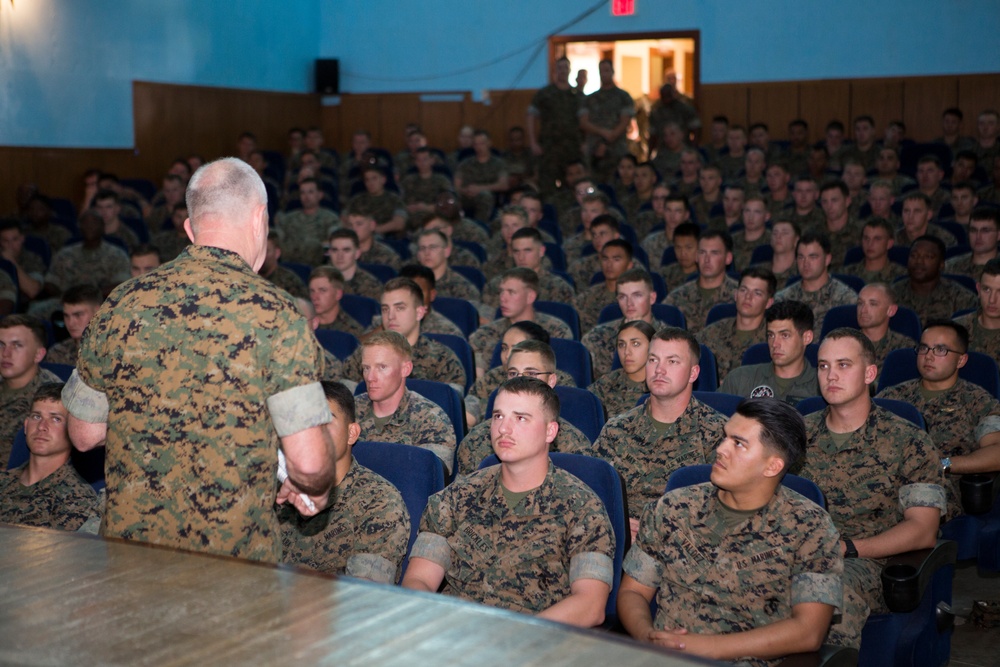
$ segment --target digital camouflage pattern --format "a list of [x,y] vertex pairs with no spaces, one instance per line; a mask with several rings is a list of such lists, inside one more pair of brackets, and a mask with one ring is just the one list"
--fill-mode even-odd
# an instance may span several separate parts
[[[624,321],[624,317],[597,325],[587,331],[580,341],[587,348],[591,355],[594,378],[599,378],[604,375],[611,372],[615,356],[617,352],[617,333],[618,329]],[[650,323],[655,330],[660,330],[668,325],[654,318]]]
[[831,262],[829,266],[829,271],[839,271],[844,263],[846,251],[850,248],[860,245],[862,223],[856,218],[849,216],[846,226],[835,232],[828,230],[825,220],[820,224],[813,227],[812,231],[824,234],[829,238],[831,245]]
[[763,317],[759,326],[753,331],[741,331],[737,329],[737,317],[729,317],[714,322],[695,335],[699,343],[705,345],[713,352],[716,362],[718,381],[721,384],[732,370],[740,366],[744,352],[752,345],[766,342],[766,322]]
[[891,284],[898,278],[907,274],[906,267],[890,260],[882,269],[871,271],[865,269],[864,260],[856,263],[843,266],[839,271],[841,273],[856,276],[862,279],[865,283],[880,282],[887,284]]
[[779,291],[775,296],[775,302],[794,300],[804,303],[811,308],[814,314],[814,340],[818,341],[824,318],[827,312],[835,306],[844,305],[856,305],[858,296],[850,286],[830,276],[828,281],[824,286],[817,290],[809,292],[804,289],[801,280]]
[[817,204],[809,213],[803,214],[799,213],[793,208],[787,217],[788,220],[798,225],[800,229],[804,231],[810,229],[821,228],[825,226],[825,217],[821,208]]
[[284,267],[279,265],[275,269],[270,275],[266,277],[271,283],[287,292],[293,297],[298,298],[308,299],[309,296],[307,287],[300,277],[294,272]]
[[[414,368],[409,377],[446,383],[457,387],[460,394],[464,393],[466,374],[464,368],[455,353],[448,346],[420,334],[415,345],[411,346],[411,360]],[[362,352],[363,348],[359,346],[344,363],[344,377],[355,382],[362,382]]]
[[402,262],[401,258],[397,252],[389,246],[379,241],[375,240],[367,251],[363,251],[357,261],[368,264],[380,264],[392,267],[397,271],[401,268]]
[[96,249],[85,249],[82,243],[73,244],[62,249],[53,256],[49,272],[45,275],[45,282],[64,291],[70,287],[78,284],[117,285],[130,278],[130,258],[120,247],[103,241]]
[[733,247],[733,265],[739,269],[744,269],[750,265],[750,260],[754,250],[760,246],[770,245],[771,241],[771,230],[765,229],[764,233],[754,241],[747,241],[745,231],[738,231],[732,235]]
[[452,190],[452,185],[448,178],[442,174],[433,171],[428,179],[422,178],[419,173],[409,173],[402,177],[400,184],[400,188],[403,194],[402,198],[406,204],[436,204],[439,194]]
[[[482,412],[486,407],[490,394],[496,390],[507,380],[506,372],[501,364],[490,369],[475,381],[466,396],[466,409],[479,419],[483,417]],[[576,387],[575,378],[563,371],[556,368],[557,382],[558,386]]]
[[647,504],[663,495],[669,475],[680,467],[703,464],[714,461],[714,450],[724,436],[725,418],[718,412],[692,397],[687,408],[662,438],[658,436],[650,414],[649,401],[607,421],[594,445],[592,454],[609,462],[621,473],[626,482],[629,510],[631,518],[639,518]]
[[[936,237],[944,242],[945,246],[949,248],[957,245],[957,239],[947,230],[930,222],[924,234]],[[901,228],[897,230],[895,237],[895,246],[902,247],[910,247],[912,243],[905,228]]]
[[[661,265],[659,272],[666,284],[668,291],[682,285],[692,276],[697,274],[697,265],[695,265],[693,270],[689,272],[685,272],[681,265],[677,261],[666,265]],[[652,257],[649,262],[653,264]],[[657,297],[662,299],[661,294]]]
[[446,413],[435,403],[413,391],[405,390],[399,406],[386,423],[380,427],[376,423],[371,400],[366,392],[356,398],[357,423],[361,426],[361,440],[391,442],[415,446],[430,450],[441,459],[447,472],[451,472],[456,446],[455,430]]
[[695,334],[705,327],[708,313],[712,307],[720,303],[734,303],[738,282],[730,276],[726,275],[722,284],[717,288],[706,298],[699,286],[699,280],[692,280],[672,290],[663,302],[678,307],[684,313],[688,330]]
[[605,306],[617,303],[616,290],[608,290],[604,281],[581,290],[574,298],[572,304],[577,312],[580,319],[580,325],[581,331],[591,331],[598,323],[600,313]]
[[397,194],[388,190],[379,195],[374,195],[368,192],[363,192],[351,198],[349,205],[350,210],[364,213],[371,216],[379,224],[389,223],[397,214],[405,221],[409,216],[404,200]]
[[326,573],[367,579],[378,583],[393,584],[398,580],[400,566],[406,552],[410,535],[410,517],[400,492],[387,480],[352,459],[351,467],[343,480],[331,491],[331,505],[313,517],[304,517],[288,505],[279,510],[284,550],[283,562],[307,567]]
[[62,380],[48,370],[39,368],[35,377],[25,386],[19,389],[10,388],[5,381],[0,380],[0,460],[4,465],[9,460],[15,437],[31,410],[32,398],[41,385],[53,382],[58,383]]
[[[474,426],[458,446],[458,473],[466,476],[476,471],[484,459],[494,453],[491,440],[490,419],[487,415],[483,422]],[[550,445],[550,451],[566,453],[589,454],[592,446],[590,440],[578,429],[560,416],[557,420],[559,426],[559,430],[555,439]],[[482,402],[485,409],[486,402]]]
[[642,395],[648,393],[648,389],[645,383],[632,381],[622,367],[601,376],[586,389],[592,393],[600,400],[604,408],[605,414],[608,419],[617,416],[634,407]]
[[69,413],[86,422],[108,422],[106,456],[107,506],[101,535],[277,563],[282,553],[275,507],[278,438],[329,422],[330,413],[318,383],[323,352],[291,298],[256,274],[238,254],[217,248],[192,244],[178,259],[114,290],[84,332],[77,370],[64,390],[63,401]]
[[[657,590],[655,628],[660,630],[681,627],[695,634],[727,634],[751,630],[791,618],[794,605],[805,603],[823,603],[840,609],[842,602],[842,576],[844,562],[840,555],[839,536],[828,514],[819,505],[780,485],[772,500],[745,521],[731,530],[721,518],[722,510],[715,485],[705,483],[670,491],[643,512],[636,542],[624,560],[623,570],[640,584]],[[746,660],[749,665],[775,665],[781,660]]]
[[[493,185],[508,174],[507,166],[503,159],[491,154],[485,162],[480,162],[475,155],[465,159],[459,163],[455,172],[456,180],[461,180],[462,186],[475,185],[484,186]],[[482,221],[489,221],[495,204],[495,194],[485,189],[471,198],[459,193],[464,210],[473,209],[475,219]]]
[[[828,409],[805,417],[808,439],[805,461],[791,472],[810,479],[820,486],[826,498],[828,511],[841,536],[853,539],[865,539],[882,533],[904,520],[903,512],[910,507],[936,507],[943,515],[947,512],[942,472],[932,439],[913,425],[878,406],[873,405],[867,421],[838,449],[825,422]],[[859,646],[862,628],[869,614],[886,610],[881,591],[880,574],[883,563],[872,559],[858,558],[845,561],[843,621],[832,626],[828,641],[836,645]]]
[[786,402],[794,406],[804,398],[820,395],[816,370],[806,360],[804,370],[799,376],[786,380],[777,377],[772,363],[753,364],[732,369],[717,391],[747,398],[773,397]]
[[49,363],[55,363],[75,366],[77,362],[77,358],[79,350],[79,341],[72,338],[68,338],[47,349],[47,351],[43,361]]
[[970,337],[969,350],[983,353],[988,355],[1000,365],[1000,329],[989,329],[983,326],[980,321],[980,312],[976,311],[956,318],[955,322],[967,327]]
[[571,261],[568,267],[568,273],[578,287],[578,292],[582,293],[588,289],[591,285],[591,280],[596,272],[602,271],[599,254],[597,252],[589,255],[580,257]]
[[100,516],[102,510],[98,502],[98,496],[93,489],[79,474],[69,460],[52,474],[30,486],[22,485],[20,478],[28,463],[14,469],[0,472],[0,523],[5,523],[77,531],[89,519]]
[[382,282],[371,273],[360,267],[356,267],[355,272],[351,279],[345,281],[344,288],[345,293],[363,296],[379,301],[382,294],[384,286]]
[[527,112],[539,118],[539,131],[537,138],[543,152],[538,159],[539,175],[539,182],[543,195],[550,195],[555,189],[555,181],[565,179],[565,167],[571,162],[581,158],[581,135],[577,118],[580,97],[571,87],[563,91],[551,84],[538,90],[533,97]]
[[435,289],[438,296],[464,299],[474,303],[479,301],[481,298],[480,290],[468,279],[463,275],[456,272],[448,267],[442,277],[435,279]]
[[613,580],[614,534],[602,502],[582,481],[550,464],[545,481],[521,500],[515,508],[508,508],[502,489],[499,464],[459,480],[431,497],[420,522],[420,532],[410,554],[410,558],[425,558],[445,568],[445,593],[491,606],[526,613],[538,613],[569,596],[571,583],[578,579],[596,579],[610,585]]
[[[433,310],[429,310],[422,320],[420,328],[422,333],[445,334],[454,335],[465,338],[464,334],[456,324],[443,315]],[[382,319],[380,315],[374,317],[370,326],[364,333],[366,335],[372,331],[382,330]]]
[[977,308],[980,303],[975,293],[948,279],[942,278],[934,289],[929,294],[918,294],[913,291],[908,280],[902,280],[892,285],[899,306],[905,306],[915,311],[924,323],[934,319],[950,319],[954,313],[963,310]]
[[981,264],[974,264],[972,260],[972,253],[962,255],[946,260],[943,273],[965,275],[979,282],[985,268],[985,263]]
[[[536,272],[539,279],[539,289],[537,299],[545,301],[554,301],[564,303],[571,303],[575,293],[571,285],[562,278],[543,268]],[[488,282],[482,293],[482,303],[495,309],[499,307],[499,292],[501,277],[497,276]]]
[[[923,416],[927,427],[927,432],[936,447],[935,454],[937,458],[967,455],[979,449],[979,442],[982,437],[1000,431],[1000,402],[980,386],[959,378],[953,387],[929,399],[925,398],[920,391],[920,380],[913,380],[888,387],[880,393],[882,397],[905,401],[915,406]],[[944,483],[948,492],[949,519],[961,514],[960,476],[944,475]]]
[[336,330],[351,334],[360,339],[363,333],[363,327],[353,318],[342,309],[340,309],[334,321],[330,323],[319,323],[317,327],[319,329]]
[[[605,129],[615,128],[623,117],[635,117],[635,105],[629,93],[613,84],[610,88],[602,88],[583,98],[579,112],[579,116],[587,116],[592,124]],[[614,142],[608,145],[602,158],[595,155],[598,145],[605,142],[603,138],[589,133],[585,138],[587,155],[590,159],[592,172],[600,182],[609,182],[620,157],[628,152],[627,132],[623,132]]]
[[307,214],[303,209],[277,214],[275,221],[275,227],[281,235],[281,254],[284,261],[304,264],[314,267],[321,265],[325,260],[324,244],[328,240],[331,230],[340,224],[339,216],[333,211],[321,207],[313,214]]
[[[477,368],[489,369],[494,348],[501,340],[503,335],[512,323],[509,318],[502,317],[478,328],[469,338],[469,342],[474,352]],[[572,332],[567,324],[562,320],[556,317],[536,311],[534,315],[534,321],[541,326],[554,338],[573,339]]]

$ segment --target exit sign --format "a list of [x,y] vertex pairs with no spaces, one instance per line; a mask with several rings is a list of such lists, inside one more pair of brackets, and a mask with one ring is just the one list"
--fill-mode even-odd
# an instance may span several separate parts
[[629,16],[635,14],[635,0],[611,0],[612,16]]

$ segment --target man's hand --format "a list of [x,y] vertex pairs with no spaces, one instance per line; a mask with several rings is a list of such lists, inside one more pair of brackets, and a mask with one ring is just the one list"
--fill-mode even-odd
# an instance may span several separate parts
[[681,650],[691,654],[709,658],[714,657],[713,651],[714,635],[708,634],[689,634],[685,628],[678,628],[673,630],[651,631],[648,637],[649,641],[663,647],[675,650]]
[[329,500],[329,492],[320,496],[310,496],[301,491],[292,483],[290,479],[286,479],[278,493],[276,499],[276,503],[280,505],[289,502],[304,516],[314,516],[327,507]]
[[636,541],[640,523],[639,519],[629,517],[629,524],[631,535],[633,545]]

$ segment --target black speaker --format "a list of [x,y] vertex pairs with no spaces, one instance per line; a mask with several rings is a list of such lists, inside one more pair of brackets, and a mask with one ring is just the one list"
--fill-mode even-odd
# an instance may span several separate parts
[[315,63],[315,89],[316,93],[324,95],[339,95],[339,59],[317,59]]

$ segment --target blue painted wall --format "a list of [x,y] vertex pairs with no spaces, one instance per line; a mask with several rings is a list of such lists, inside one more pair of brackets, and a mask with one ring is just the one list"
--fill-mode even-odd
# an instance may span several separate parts
[[[457,91],[537,87],[547,80],[545,36],[595,4],[594,0],[294,0],[278,3],[261,0],[14,0],[0,0],[0,145],[122,148],[133,145],[131,82],[136,80],[295,92],[310,92],[313,61],[317,57],[340,57],[344,92]],[[613,18],[606,0],[595,12],[561,34],[698,29],[702,36],[701,75],[704,83],[801,79],[991,72],[1000,71],[1000,0],[752,0],[638,0],[635,17]],[[492,65],[483,64],[520,51]]]
[[[700,29],[702,83],[1000,72],[1000,2],[996,0],[755,0],[636,0],[637,13],[631,17],[611,17],[608,1],[595,12],[559,34],[571,35]],[[321,56],[341,58],[342,88],[345,92],[367,92],[533,88],[547,80],[547,48],[531,61],[532,47],[557,28],[597,4],[591,0],[341,0],[322,3]],[[529,49],[504,61],[452,76],[439,76],[497,59],[523,46]]]
[[133,146],[131,84],[132,80],[309,93],[319,40],[319,0],[293,0],[282,4],[260,0],[14,0],[0,0],[0,145],[122,148]]

